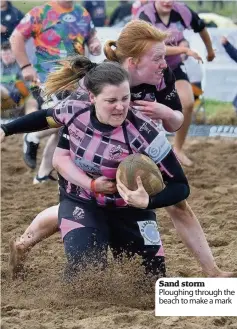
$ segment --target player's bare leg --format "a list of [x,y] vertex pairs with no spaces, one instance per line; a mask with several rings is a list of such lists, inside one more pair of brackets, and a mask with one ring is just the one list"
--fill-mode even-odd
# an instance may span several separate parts
[[58,230],[58,204],[57,206],[53,206],[44,210],[39,214],[35,218],[23,234],[23,235],[15,240],[11,239],[9,247],[10,247],[9,268],[11,275],[13,279],[17,277],[23,270],[23,265],[26,258],[29,252],[36,244],[57,232]]

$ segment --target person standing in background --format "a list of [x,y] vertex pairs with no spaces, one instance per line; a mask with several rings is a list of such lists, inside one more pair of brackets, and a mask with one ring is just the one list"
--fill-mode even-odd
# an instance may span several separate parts
[[106,25],[106,5],[105,0],[100,1],[96,1],[86,0],[87,1],[83,1],[83,5],[89,13],[93,22],[96,27],[102,27]]
[[0,89],[1,99],[1,111],[8,110],[14,110],[18,107],[23,107],[26,114],[30,113],[37,110],[37,103],[30,93],[28,86],[23,80],[20,68],[16,61],[15,56],[13,55],[9,41],[5,41],[7,42],[1,43],[0,69],[1,77]]
[[1,15],[1,43],[8,41],[14,29],[18,24],[20,21],[24,16],[24,14],[19,10],[15,7],[14,7],[10,1],[2,0],[1,1],[0,5]]
[[[192,166],[193,162],[189,158],[184,151],[184,145],[188,132],[189,127],[191,123],[194,106],[194,100],[192,88],[187,75],[182,69],[182,61],[180,55],[189,51],[189,48],[177,46],[184,37],[184,31],[190,29],[199,34],[207,50],[207,61],[211,61],[216,57],[213,49],[211,40],[204,21],[199,17],[197,13],[184,4],[173,0],[156,0],[141,7],[136,16],[136,18],[147,21],[155,26],[157,28],[169,32],[170,36],[167,45],[166,59],[167,63],[173,71],[176,79],[176,87],[182,104],[184,117],[184,122],[181,128],[176,133],[174,141],[174,149],[177,157],[182,164],[188,166]],[[200,60],[200,58],[195,56],[196,59]]]
[[[101,51],[101,45],[97,37],[94,25],[89,14],[85,8],[71,1],[62,0],[60,1],[52,1],[43,5],[33,8],[21,21],[14,31],[10,39],[13,52],[20,67],[24,79],[38,85],[44,83],[49,72],[53,71],[53,62],[74,54],[84,54],[86,44],[91,55],[99,55]],[[37,175],[34,179],[34,184],[40,183],[52,178],[51,173],[53,169],[52,164],[53,153],[58,142],[57,131],[55,129],[45,132],[37,132],[24,135],[24,161],[30,168],[34,169],[36,165],[37,152],[40,138],[51,135],[45,147],[42,161]],[[32,66],[27,55],[25,45],[27,40],[33,37],[36,49],[36,60],[34,66]],[[39,87],[35,87],[33,93],[35,97],[39,102],[39,109],[43,102],[40,93],[41,91]]]
[[130,1],[122,0],[118,2],[120,3],[119,4],[115,9],[112,14],[109,22],[109,26],[111,26],[119,24],[123,26],[129,21],[131,20],[132,10],[132,4]]
[[212,10],[215,11],[218,3],[219,6],[220,11],[221,10],[224,9],[224,1],[215,0],[213,1],[212,2]]
[[[202,85],[201,85],[203,77],[203,71],[202,73],[201,63],[196,60],[192,57],[185,54],[181,54],[181,58],[183,63],[183,65],[181,65],[181,68],[188,76],[190,83],[195,85],[199,88],[202,89]],[[190,45],[188,41],[189,40],[183,39],[179,44],[180,47],[183,47],[190,48]],[[194,97],[195,99],[195,94]]]
[[201,0],[199,0],[198,3],[199,8],[203,7],[203,1]]
[[[221,39],[221,42],[225,50],[232,60],[236,62],[237,64],[237,48],[236,48],[229,42],[227,38],[223,36]],[[237,116],[237,95],[236,95],[233,101],[233,103],[235,110]]]

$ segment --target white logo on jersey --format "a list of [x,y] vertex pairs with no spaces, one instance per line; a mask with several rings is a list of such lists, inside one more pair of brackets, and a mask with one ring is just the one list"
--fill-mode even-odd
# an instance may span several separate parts
[[161,131],[152,142],[145,150],[145,151],[150,158],[156,163],[158,163],[162,161],[167,155],[170,151],[171,149],[171,145],[166,137],[165,132],[163,131]]
[[160,235],[158,229],[157,224],[155,221],[151,221],[150,220],[146,221],[141,221],[137,222],[141,234],[144,240],[144,245],[161,245]]
[[84,210],[82,208],[76,207],[75,208],[73,212],[73,216],[76,220],[83,219],[85,215]]
[[138,92],[140,93],[132,93],[132,96],[135,98],[141,98],[142,94],[142,92]]
[[5,16],[5,20],[8,21],[10,21],[12,17],[12,16],[8,14],[8,15]]
[[100,174],[100,169],[99,165],[97,165],[90,161],[82,158],[83,159],[78,159],[77,157],[74,161],[76,165],[84,171],[89,173],[96,174]]
[[76,21],[76,17],[74,15],[70,14],[67,14],[62,17],[63,21],[68,22],[66,23],[71,23]]
[[147,126],[148,123],[146,122],[145,121],[139,129],[140,132],[145,131],[149,134],[151,131]]
[[169,93],[169,94],[165,96],[166,101],[168,99],[169,100],[177,95],[177,92],[175,88]]
[[118,159],[123,152],[121,145],[116,146],[112,147],[112,148],[109,152],[110,158],[113,159]]

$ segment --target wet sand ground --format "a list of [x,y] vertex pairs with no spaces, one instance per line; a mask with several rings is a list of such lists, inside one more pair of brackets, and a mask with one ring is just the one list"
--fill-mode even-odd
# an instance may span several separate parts
[[[62,274],[65,262],[63,247],[58,233],[36,246],[30,254],[26,262],[27,275],[24,281],[20,280],[12,281],[9,276],[7,266],[9,249],[8,244],[9,239],[22,233],[35,215],[46,207],[57,204],[57,187],[55,183],[49,183],[36,186],[32,185],[32,173],[23,163],[21,154],[22,144],[21,136],[9,137],[2,147],[2,324],[1,329],[97,329],[101,328],[116,329],[120,328],[143,329],[173,328],[178,329],[215,329],[219,328],[230,329],[237,328],[237,318],[231,317],[175,317],[155,318],[154,313],[154,292],[137,292],[129,280],[122,279],[117,265],[112,266],[104,275],[91,272],[75,286],[69,286],[62,282]],[[186,170],[191,186],[191,194],[189,202],[199,219],[203,227],[218,264],[222,269],[231,270],[237,267],[237,203],[236,199],[237,189],[237,178],[236,163],[237,145],[233,141],[202,139],[188,144],[188,150],[195,162],[195,167]],[[196,277],[202,275],[199,266],[183,245],[176,233],[164,210],[158,211],[159,223],[167,260],[168,276]],[[127,278],[132,278],[135,264],[125,265]]]

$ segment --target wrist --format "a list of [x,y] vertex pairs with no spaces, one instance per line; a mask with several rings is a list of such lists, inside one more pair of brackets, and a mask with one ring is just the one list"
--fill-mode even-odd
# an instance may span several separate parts
[[98,192],[96,190],[96,180],[94,179],[92,179],[90,185],[90,190],[94,193]]
[[188,55],[190,48],[184,47],[183,48],[183,52],[181,53]]
[[214,51],[211,45],[210,46],[206,46],[207,51],[208,53],[213,52],[214,52]]
[[182,125],[184,120],[184,116],[183,116],[182,112],[175,110],[171,110],[170,117],[165,120],[163,120],[163,125],[166,131],[170,132],[174,132],[178,130],[179,130]]
[[162,111],[159,111],[160,117],[158,118],[164,121],[171,120],[172,120],[174,116],[173,112],[175,112],[167,106],[163,104],[159,104],[159,110],[162,109]]
[[26,68],[32,66],[31,63],[29,63],[20,67],[21,71],[22,71]]

